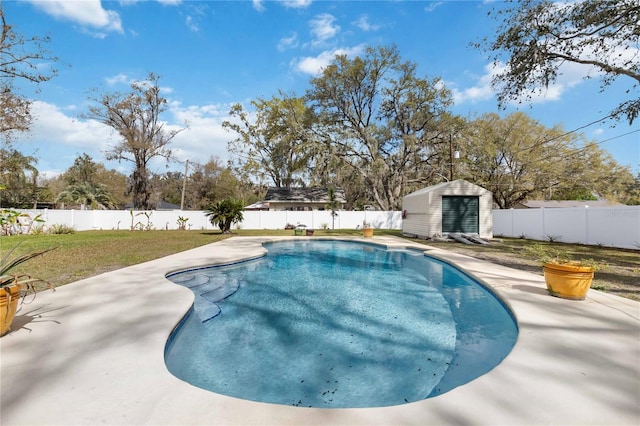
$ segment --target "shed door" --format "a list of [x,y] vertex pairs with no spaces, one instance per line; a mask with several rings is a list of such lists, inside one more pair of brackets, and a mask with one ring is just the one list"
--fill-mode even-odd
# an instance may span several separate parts
[[442,196],[442,233],[479,233],[479,196]]

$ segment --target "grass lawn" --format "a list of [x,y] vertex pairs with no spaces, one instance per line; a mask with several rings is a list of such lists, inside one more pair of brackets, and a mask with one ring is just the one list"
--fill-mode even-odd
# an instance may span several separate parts
[[534,241],[525,239],[497,238],[489,246],[475,245],[468,245],[450,242],[423,242],[431,246],[467,255],[516,269],[528,271],[543,276],[541,263],[534,255],[527,253],[527,248],[536,244],[561,250],[574,259],[591,259],[606,266],[596,271],[591,288],[603,291],[634,300],[640,301],[640,250],[628,250],[576,244],[570,244]]
[[[59,286],[91,276],[162,257],[178,252],[215,242],[230,237],[215,231],[181,231],[177,230],[145,231],[87,231],[58,235],[21,235],[0,237],[0,256],[3,256],[17,244],[21,243],[13,255],[58,247],[52,251],[17,268],[13,272],[29,273]],[[414,241],[541,275],[542,271],[539,261],[527,253],[526,248],[534,244],[560,247],[575,258],[590,258],[608,265],[605,269],[598,271],[592,284],[593,288],[635,300],[640,300],[640,251],[616,249],[601,247],[534,241],[522,239],[497,239],[487,246],[467,245],[451,242]],[[232,236],[293,235],[292,230],[235,230]],[[360,230],[315,230],[315,236],[334,235],[362,235]],[[376,230],[376,235],[391,235],[401,237],[401,231]]]

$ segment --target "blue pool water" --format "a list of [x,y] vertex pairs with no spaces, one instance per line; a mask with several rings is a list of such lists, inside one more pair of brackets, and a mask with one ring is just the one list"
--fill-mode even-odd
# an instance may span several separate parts
[[204,268],[171,275],[170,280],[190,288],[196,295],[193,309],[169,340],[165,355],[167,367],[176,376],[198,387],[222,394],[250,400],[288,405],[335,408],[388,406],[412,402],[441,394],[466,383],[491,370],[507,356],[517,339],[517,326],[507,309],[486,289],[455,267],[412,250],[388,250],[374,245],[340,241],[301,240],[267,244],[268,255],[260,259],[229,266]]

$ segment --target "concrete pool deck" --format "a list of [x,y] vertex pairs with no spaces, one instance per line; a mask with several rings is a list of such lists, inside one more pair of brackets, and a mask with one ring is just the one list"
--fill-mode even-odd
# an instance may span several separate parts
[[258,237],[234,237],[227,240],[65,285],[52,292],[42,292],[29,304],[23,305],[14,322],[13,331],[0,339],[0,424],[5,425],[254,425],[426,425],[435,424],[540,425],[593,425],[640,424],[640,303],[591,289],[585,301],[571,301],[548,296],[543,277],[392,237],[375,237],[365,240],[390,246],[417,247],[432,255],[452,263],[491,286],[513,311],[519,324],[519,338],[513,350],[497,368],[471,382],[435,398],[393,407],[358,409],[328,409],[292,407],[241,400],[199,389],[172,376],[164,364],[164,351],[168,336],[193,303],[192,291],[168,281],[164,276],[169,272],[216,263],[226,263],[265,253],[260,243],[290,238]]

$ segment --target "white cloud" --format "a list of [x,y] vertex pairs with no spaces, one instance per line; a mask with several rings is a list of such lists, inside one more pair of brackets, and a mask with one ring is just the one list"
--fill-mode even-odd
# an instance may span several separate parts
[[293,67],[298,71],[312,75],[317,75],[328,65],[334,60],[336,55],[345,55],[348,57],[353,57],[358,55],[365,50],[365,45],[359,45],[351,48],[340,48],[323,52],[314,57],[305,57],[294,61]]
[[[64,0],[50,0],[46,1],[30,0],[33,5],[41,10],[57,19],[62,19],[71,21],[81,25],[86,32],[90,32],[87,27],[108,31],[123,32],[120,16],[117,12],[103,9],[100,0],[94,0],[76,1],[72,2]],[[92,35],[103,36],[105,33],[94,33]]]
[[61,108],[55,105],[40,101],[34,101],[32,105],[32,114],[34,118],[34,122],[32,127],[31,136],[36,139],[48,140],[53,144],[58,143],[68,146],[86,148],[87,146],[106,147],[107,141],[111,139],[111,128],[94,120],[81,120],[67,115],[63,110],[75,110],[74,106]]
[[194,20],[192,16],[188,15],[186,18],[186,24],[190,31],[194,32],[198,32],[199,30],[199,26]]
[[[537,87],[522,94],[518,99],[510,100],[509,105],[516,106],[522,104],[539,104],[547,102],[559,101],[573,88],[590,79],[603,78],[604,72],[600,69],[591,65],[565,61],[558,66],[556,79],[546,87],[542,86]],[[597,47],[601,50],[595,52],[592,46],[586,46],[583,50],[573,52],[574,56],[587,60],[601,60],[615,66],[625,68],[640,56],[640,49],[625,41],[618,45],[614,45],[606,41]],[[485,65],[485,74],[477,79],[477,84],[467,89],[457,89],[454,84],[453,94],[455,103],[474,102],[490,99],[499,91],[499,87],[493,89],[491,84],[494,77],[498,74],[505,72],[507,65],[503,63]],[[567,7],[569,3],[555,3],[556,7]],[[603,60],[603,52],[608,53]]]
[[[182,0],[155,0],[159,3],[163,5],[172,6],[180,5],[182,2]],[[138,3],[147,0],[119,0],[119,4],[123,6],[126,6]]]
[[315,37],[314,44],[318,44],[323,42],[335,36],[340,30],[340,26],[334,24],[336,19],[333,15],[326,13],[315,16],[315,18],[309,21],[310,26],[312,35]]
[[312,1],[313,0],[280,0],[280,3],[284,6],[288,8],[306,8],[311,5]]
[[297,47],[298,45],[297,33],[294,32],[291,37],[285,37],[280,39],[276,48],[280,51]]
[[[77,156],[82,153],[86,153],[99,162],[104,162],[104,153],[114,142],[115,137],[110,128],[94,120],[82,120],[67,114],[75,112],[75,106],[59,107],[55,105],[40,101],[33,101],[32,106],[33,123],[30,132],[16,135],[16,142],[29,147],[35,151],[35,155],[39,160],[39,170],[43,177],[52,177],[66,171],[54,168],[66,163],[70,167]],[[56,158],[55,166],[51,165],[50,158]]]
[[435,9],[444,4],[444,2],[430,2],[429,5],[424,8],[425,11],[431,13],[429,12],[433,12]]
[[477,79],[477,84],[471,87],[464,89],[459,89],[452,83],[448,84],[452,89],[453,99],[456,104],[459,104],[469,102],[473,103],[490,99],[494,97],[494,91],[492,87],[492,77],[500,70],[491,64],[485,66],[485,74]]
[[[232,104],[215,104],[199,106],[190,106],[184,107],[178,102],[171,102],[169,110],[175,122],[175,128],[185,127],[180,123],[188,123],[188,128],[177,135],[171,143],[171,147],[180,161],[190,160],[191,162],[206,163],[213,155],[226,162],[228,156],[227,143],[236,136],[223,129],[222,124],[225,120],[230,120],[229,111]],[[173,127],[167,126],[168,130]]]
[[[95,120],[80,119],[69,114],[75,114],[75,106],[61,107],[41,101],[34,101],[32,105],[33,123],[30,133],[16,135],[16,142],[37,150],[36,157],[40,158],[40,171],[42,176],[52,177],[65,171],[79,154],[86,153],[97,161],[126,174],[131,173],[131,165],[126,162],[121,163],[105,161],[104,153],[113,147],[119,140],[119,136],[110,128]],[[222,123],[232,118],[227,114],[232,104],[218,104],[182,107],[178,101],[171,101],[165,115],[165,129],[170,130],[183,129],[188,122],[188,128],[177,135],[169,146],[179,161],[188,159],[192,162],[205,163],[212,157],[217,157],[224,161],[228,160],[227,143],[236,136],[222,128]],[[52,170],[47,157],[57,158],[56,165],[67,163],[62,170]],[[160,172],[164,172],[165,161],[157,161],[152,163]]]
[[[119,84],[123,84],[130,85],[134,83],[140,84],[143,87],[150,87],[150,82],[145,79],[137,79],[129,76],[123,73],[120,73],[114,76],[105,78],[106,83],[110,86],[114,86]],[[160,93],[165,94],[170,94],[174,92],[174,88],[167,86],[160,86]]]
[[370,31],[375,31],[379,30],[381,26],[379,25],[375,25],[370,23],[367,15],[361,15],[358,20],[357,20],[352,23],[362,30],[367,32]]
[[132,79],[125,74],[121,73],[111,77],[109,77],[105,78],[105,80],[109,86],[113,86],[117,84],[129,84],[131,80]]
[[582,65],[569,62],[565,62],[559,67],[558,74],[556,81],[547,87],[540,87],[536,88],[529,94],[530,98],[525,98],[514,100],[512,104],[526,103],[535,104],[544,103],[550,101],[559,101],[566,91],[584,82],[585,72],[590,71]]
[[[538,87],[517,99],[509,101],[509,105],[530,104],[538,104],[553,101],[559,101],[566,92],[568,90],[583,82],[585,74],[585,68],[579,64],[571,63],[565,63],[559,67],[557,80],[547,87]],[[474,86],[463,89],[458,88],[455,84],[449,84],[452,89],[453,96],[455,104],[460,104],[469,102],[473,103],[488,100],[495,96],[499,89],[492,86],[492,81],[495,76],[506,70],[506,65],[502,63],[489,64],[484,67],[485,74],[477,78]]]
[[253,5],[253,8],[258,11],[261,12],[267,9],[265,7],[263,1],[264,0],[254,0],[252,1]]

